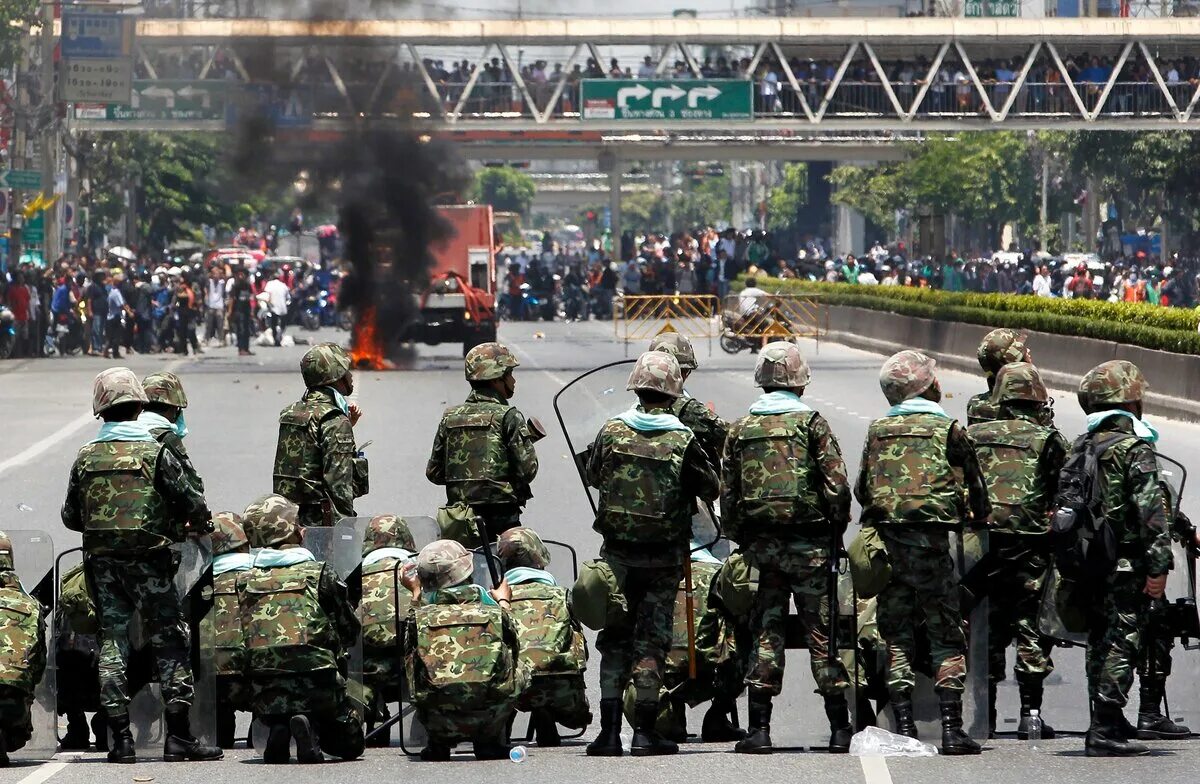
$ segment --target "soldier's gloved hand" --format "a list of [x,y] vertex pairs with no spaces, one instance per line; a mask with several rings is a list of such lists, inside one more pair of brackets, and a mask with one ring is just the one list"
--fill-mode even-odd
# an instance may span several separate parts
[[1167,574],[1156,576],[1147,576],[1145,585],[1143,592],[1154,599],[1159,599],[1163,597],[1167,581]]
[[355,426],[362,416],[362,410],[357,403],[350,403],[348,406],[348,414],[352,427]]

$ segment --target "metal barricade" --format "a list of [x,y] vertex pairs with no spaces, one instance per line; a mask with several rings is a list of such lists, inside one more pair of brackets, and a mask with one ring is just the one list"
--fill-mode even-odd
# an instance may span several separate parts
[[627,348],[630,343],[647,342],[656,335],[665,332],[676,332],[694,341],[703,339],[708,341],[710,357],[712,350],[712,340],[719,332],[719,298],[714,295],[668,294],[664,295],[626,295],[617,297],[613,303],[613,317],[615,337],[625,343]]
[[763,344],[776,340],[789,340],[795,338],[809,338],[819,343],[820,335],[828,333],[828,313],[818,294],[772,294],[755,298],[746,298],[736,293],[725,297],[722,318],[722,336]]

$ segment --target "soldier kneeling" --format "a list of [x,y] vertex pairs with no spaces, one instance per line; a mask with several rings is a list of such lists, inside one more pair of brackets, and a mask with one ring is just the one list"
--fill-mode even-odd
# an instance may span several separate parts
[[0,655],[0,768],[9,766],[8,752],[22,748],[32,737],[31,707],[35,688],[42,678],[46,663],[46,647],[44,633],[44,618],[40,604],[26,593],[15,570],[12,545],[7,535],[0,531],[0,636],[4,641]]

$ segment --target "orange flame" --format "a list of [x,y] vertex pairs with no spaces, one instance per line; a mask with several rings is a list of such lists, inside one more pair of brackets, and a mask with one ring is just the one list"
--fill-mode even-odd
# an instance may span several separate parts
[[363,310],[354,324],[351,354],[352,362],[355,368],[375,370],[391,369],[395,367],[384,355],[382,343],[377,326],[375,306]]

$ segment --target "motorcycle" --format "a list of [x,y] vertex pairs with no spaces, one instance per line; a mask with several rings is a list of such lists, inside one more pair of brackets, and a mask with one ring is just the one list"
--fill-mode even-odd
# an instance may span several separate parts
[[64,357],[79,352],[83,347],[83,336],[81,324],[73,312],[58,314],[55,318],[51,333],[47,334],[47,354],[56,353]]
[[755,350],[761,345],[760,341],[738,334],[737,327],[743,320],[737,312],[727,310],[722,313],[722,331],[719,338],[720,347],[728,354],[737,354],[746,349]]
[[329,307],[327,299],[328,295],[324,290],[316,290],[306,294],[299,315],[300,324],[307,330],[314,331],[320,328],[325,320],[325,313]]
[[567,321],[587,320],[589,315],[588,290],[582,285],[574,284],[565,287],[564,296],[564,313]]
[[6,359],[12,356],[15,345],[16,338],[15,321],[15,317],[11,310],[6,306],[0,304],[0,359]]

